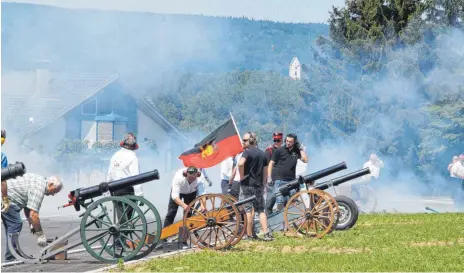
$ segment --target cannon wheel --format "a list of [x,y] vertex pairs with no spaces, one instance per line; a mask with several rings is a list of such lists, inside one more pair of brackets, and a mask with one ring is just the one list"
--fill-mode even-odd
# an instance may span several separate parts
[[[321,238],[331,230],[334,219],[334,208],[330,199],[327,195],[322,193],[318,190],[303,190],[305,191],[300,191],[293,195],[288,201],[284,211],[284,219],[286,228],[287,228],[294,233],[312,237]],[[289,219],[289,215],[297,215],[290,220]]]
[[[231,244],[231,246],[233,246],[237,244],[243,237],[246,233],[247,225],[247,218],[246,211],[243,205],[237,207],[239,211],[240,215],[239,228],[239,234]],[[238,201],[235,197],[231,196],[228,196],[234,203]]]
[[338,205],[338,203],[335,197],[334,197],[329,193],[325,191],[317,189],[312,189],[312,190],[317,192],[322,195],[325,195],[327,199],[329,199],[332,204],[334,211],[334,220],[330,230],[327,234],[329,234],[333,232],[336,228],[340,214],[340,209]]
[[[142,248],[142,252],[131,259],[136,260],[146,257],[149,254],[155,249],[159,242],[161,235],[162,229],[161,222],[161,218],[155,206],[145,198],[131,195],[132,196],[125,196],[138,205],[146,219],[147,231],[147,236]],[[135,249],[136,244],[132,244],[129,240],[126,240],[126,244],[127,242],[131,248]],[[142,240],[136,239],[135,242],[138,243]],[[137,227],[144,223],[136,225]],[[154,220],[148,220],[152,218]],[[134,239],[131,235],[131,239]]]
[[[117,263],[120,259],[127,261],[135,257],[143,247],[143,244],[137,244],[123,233],[131,232],[139,238],[146,238],[147,230],[146,219],[141,210],[135,203],[124,197],[112,196],[107,196],[96,201],[89,206],[83,216],[81,221],[80,232],[82,242],[87,252],[100,261],[108,263]],[[122,216],[125,216],[129,208],[133,210],[131,220],[124,217],[117,217],[115,209],[113,209],[113,217],[114,221],[110,220],[109,209],[116,204],[118,203],[122,206],[123,212]],[[125,244],[124,240],[128,240],[137,245],[133,250]],[[88,221],[97,221],[96,229],[88,225]],[[117,249],[115,245],[117,241],[121,244],[121,248],[120,253],[116,253]],[[141,220],[141,228],[135,229],[136,223],[135,219]],[[103,245],[99,248],[94,249],[93,244],[98,241]],[[110,255],[110,259],[103,256],[103,251]],[[92,213],[99,209],[103,210],[97,214]],[[108,245],[112,237],[111,246]],[[96,236],[91,233],[98,232]],[[108,235],[107,239],[104,238]]]
[[354,226],[356,223],[358,219],[359,215],[359,210],[356,203],[353,200],[346,196],[340,195],[339,195],[335,197],[337,201],[340,211],[339,217],[336,220],[335,230],[345,230],[350,228]]
[[[208,248],[218,250],[228,247],[236,239],[239,230],[240,212],[229,197],[221,194],[204,194],[194,199],[188,206],[184,213],[183,224],[190,232],[190,239],[192,243],[200,248]],[[205,211],[201,212],[197,207],[199,207],[202,201],[205,207]],[[221,236],[220,232],[222,232],[222,239]],[[214,230],[215,235],[212,234]]]

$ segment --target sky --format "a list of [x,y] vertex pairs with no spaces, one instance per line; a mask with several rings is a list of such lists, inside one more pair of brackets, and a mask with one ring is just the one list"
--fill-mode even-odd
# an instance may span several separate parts
[[49,5],[68,8],[105,9],[148,12],[157,13],[180,14],[199,14],[213,16],[230,16],[239,17],[243,16],[258,20],[263,19],[282,22],[303,23],[327,23],[329,12],[332,6],[344,6],[345,0],[247,0],[155,0],[18,0],[14,1],[8,0],[2,0],[2,2],[32,3]]

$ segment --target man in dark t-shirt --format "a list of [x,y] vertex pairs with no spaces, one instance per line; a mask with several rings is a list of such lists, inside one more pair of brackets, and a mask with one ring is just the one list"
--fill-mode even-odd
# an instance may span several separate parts
[[273,240],[273,238],[268,229],[267,217],[265,213],[264,191],[264,187],[267,182],[267,169],[268,163],[263,151],[257,148],[257,138],[255,133],[247,132],[242,139],[243,145],[245,149],[239,161],[238,166],[240,177],[240,200],[246,199],[255,195],[256,199],[252,203],[252,210],[247,209],[247,232],[248,238],[255,239],[260,239],[255,235],[253,235],[253,223],[255,211],[259,214],[259,220],[264,232],[264,240],[268,241]]
[[[274,195],[279,187],[288,183],[296,178],[296,168],[298,159],[307,164],[308,161],[306,153],[300,144],[295,134],[287,134],[285,141],[285,145],[275,150],[269,163],[268,170],[268,174],[273,182],[274,186]],[[277,210],[281,210],[289,197],[280,196],[276,198]],[[270,202],[267,207],[268,213],[272,211],[273,202]],[[293,190],[289,193],[292,195],[296,192]]]
[[[273,141],[274,143],[267,148],[265,149],[265,153],[267,160],[268,164],[271,161],[273,153],[279,148],[282,146],[283,137],[283,133],[281,132],[274,132],[273,135]],[[266,195],[265,193],[267,211],[268,215],[272,213],[272,209],[275,204],[276,200],[274,193],[274,186],[271,179],[270,183],[267,183],[266,188]],[[269,177],[268,175],[268,179],[269,181]],[[268,209],[271,208],[271,210]]]

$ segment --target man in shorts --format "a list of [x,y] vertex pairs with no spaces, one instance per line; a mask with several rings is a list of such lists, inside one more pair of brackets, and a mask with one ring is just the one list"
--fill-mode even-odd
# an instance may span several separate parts
[[270,241],[274,239],[269,232],[267,218],[265,211],[264,188],[267,183],[267,167],[268,163],[264,152],[257,147],[257,138],[255,133],[249,132],[243,135],[242,141],[244,149],[245,149],[238,163],[238,167],[240,176],[240,200],[246,199],[255,195],[256,199],[252,203],[253,207],[250,212],[247,212],[247,219],[248,223],[247,228],[247,238],[261,240],[257,235],[253,235],[253,221],[255,212],[259,213],[259,220],[264,233],[264,241]]

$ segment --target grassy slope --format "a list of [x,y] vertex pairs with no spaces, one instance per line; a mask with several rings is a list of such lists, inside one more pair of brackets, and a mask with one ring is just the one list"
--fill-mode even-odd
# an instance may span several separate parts
[[228,271],[253,271],[257,272],[282,271],[406,271],[464,271],[464,214],[381,214],[377,215],[362,215],[354,229],[347,231],[337,232],[320,240],[283,237],[278,233],[274,242],[252,242],[242,241],[232,250],[223,252],[201,251],[192,254],[163,259],[156,259],[133,266],[127,266],[124,271],[140,272],[153,271],[171,272]]

